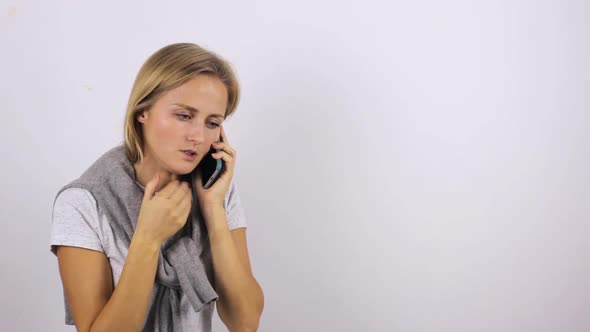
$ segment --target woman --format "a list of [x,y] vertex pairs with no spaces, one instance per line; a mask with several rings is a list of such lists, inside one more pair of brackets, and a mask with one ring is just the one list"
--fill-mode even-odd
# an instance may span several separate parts
[[[194,44],[181,43],[167,46],[154,53],[142,66],[133,85],[125,120],[124,143],[106,152],[78,178],[60,189],[54,202],[51,249],[57,257],[64,290],[66,324],[75,325],[78,331],[210,331],[214,302],[221,319],[230,331],[256,331],[264,304],[262,290],[251,271],[246,239],[246,221],[236,185],[233,179],[236,155],[222,127],[223,121],[235,111],[239,98],[239,86],[230,65],[217,55]],[[199,165],[210,149],[220,149],[212,158],[223,160],[223,172],[210,188],[204,189],[202,175]]]

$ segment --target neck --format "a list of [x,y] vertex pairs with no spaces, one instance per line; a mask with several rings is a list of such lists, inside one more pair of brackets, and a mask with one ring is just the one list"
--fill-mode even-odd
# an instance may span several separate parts
[[165,170],[159,167],[146,156],[142,163],[138,162],[133,165],[135,172],[136,181],[145,187],[150,180],[152,180],[156,173],[159,174],[160,178],[157,186],[155,192],[159,191],[172,181],[176,180],[179,177],[175,174]]

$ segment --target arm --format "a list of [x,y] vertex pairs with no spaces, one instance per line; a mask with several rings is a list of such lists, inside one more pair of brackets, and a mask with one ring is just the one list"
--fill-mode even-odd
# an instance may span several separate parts
[[[144,325],[154,287],[155,278],[162,243],[185,225],[191,206],[191,192],[188,184],[177,181],[170,182],[160,191],[158,196],[153,195],[159,183],[159,175],[157,174],[146,184],[144,197],[139,214],[137,225],[130,243],[121,276],[114,290],[108,259],[103,253],[74,247],[61,247],[57,252],[59,267],[65,293],[73,318],[79,331],[90,332],[115,331],[141,331]],[[70,214],[56,218],[58,220],[74,220]],[[64,204],[74,208],[74,212],[79,210],[71,204]]]
[[60,246],[57,252],[60,274],[63,285],[77,330],[81,332],[118,331],[141,331],[144,323],[153,289],[159,254],[160,247],[156,244],[144,241],[138,236],[133,236],[123,270],[117,286],[113,292],[113,284],[110,267],[107,257],[102,252],[74,247]]
[[240,228],[230,231],[227,224],[225,210],[220,208],[204,218],[210,218],[207,224],[215,226],[208,229],[213,260],[216,290],[220,296],[217,302],[217,311],[221,319],[231,332],[254,331],[258,329],[260,317],[264,306],[264,299],[262,289],[252,274],[246,240],[246,228]]

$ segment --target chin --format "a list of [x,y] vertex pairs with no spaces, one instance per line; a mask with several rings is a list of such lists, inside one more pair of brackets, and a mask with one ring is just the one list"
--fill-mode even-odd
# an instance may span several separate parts
[[182,162],[174,163],[168,163],[164,166],[169,172],[177,175],[181,175],[190,173],[195,167],[192,167],[191,165],[181,161]]
[[176,162],[172,164],[168,164],[168,167],[170,171],[177,175],[186,175],[194,171],[204,158],[201,158],[188,163],[186,160],[181,160]]
[[196,166],[195,164],[195,167],[183,167],[175,169],[174,168],[174,173],[176,173],[178,175],[186,175],[190,173],[194,170],[195,170]]

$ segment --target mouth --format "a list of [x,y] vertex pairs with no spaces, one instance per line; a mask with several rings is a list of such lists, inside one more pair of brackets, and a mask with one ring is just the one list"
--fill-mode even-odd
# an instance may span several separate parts
[[197,154],[198,153],[194,150],[191,149],[187,150],[180,150],[188,159],[193,160],[196,158]]

